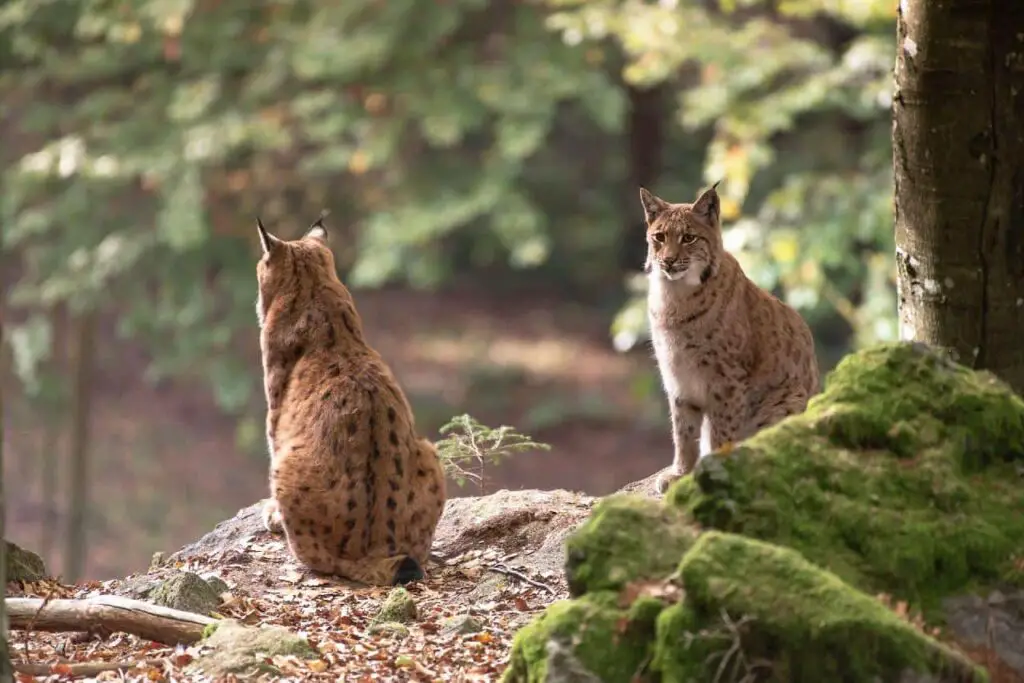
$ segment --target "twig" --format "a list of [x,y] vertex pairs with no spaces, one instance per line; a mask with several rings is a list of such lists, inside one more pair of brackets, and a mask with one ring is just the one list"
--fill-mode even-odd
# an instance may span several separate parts
[[498,573],[516,578],[535,587],[546,590],[554,596],[557,592],[555,589],[548,585],[530,578],[524,574],[500,564],[489,566],[488,570]]
[[15,672],[32,676],[48,676],[58,674],[62,676],[80,677],[93,676],[103,672],[128,670],[141,666],[153,668],[162,666],[166,660],[162,659],[122,662],[92,662],[74,663],[64,662],[37,664],[16,661],[12,663]]

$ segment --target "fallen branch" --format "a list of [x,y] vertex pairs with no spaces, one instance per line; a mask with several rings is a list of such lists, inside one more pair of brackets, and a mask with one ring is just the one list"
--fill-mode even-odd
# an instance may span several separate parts
[[201,639],[204,628],[217,620],[206,616],[160,606],[141,601],[114,596],[100,596],[81,600],[63,599],[44,600],[35,598],[9,598],[5,600],[10,628],[20,630],[29,629],[52,632],[107,630],[125,632],[146,639],[171,645],[193,643]]
[[16,661],[12,663],[15,672],[31,676],[43,677],[58,674],[62,676],[77,677],[92,677],[104,672],[113,671],[127,671],[141,666],[149,668],[160,668],[166,663],[164,659],[147,660],[126,662],[94,662],[72,663],[66,662],[35,664]]
[[524,582],[537,588],[544,589],[553,595],[558,594],[556,590],[547,584],[534,580],[522,573],[501,564],[496,564],[489,567],[488,570],[501,574],[519,579]]

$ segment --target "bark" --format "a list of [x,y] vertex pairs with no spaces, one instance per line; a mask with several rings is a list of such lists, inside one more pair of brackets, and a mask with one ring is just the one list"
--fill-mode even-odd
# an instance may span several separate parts
[[71,581],[78,579],[84,568],[89,500],[89,461],[92,373],[94,356],[95,316],[92,312],[82,312],[77,322],[74,362],[71,432],[70,436],[69,515],[65,557],[65,578]]
[[6,600],[11,628],[19,630],[58,632],[78,631],[83,632],[102,631],[127,633],[168,645],[191,644],[200,640],[205,627],[218,621],[210,617],[116,596],[100,596],[81,600],[68,599],[10,598]]
[[899,7],[893,134],[900,337],[944,348],[956,361],[993,372],[1024,393],[1024,237],[1024,38],[1024,3],[1019,0],[901,0]]

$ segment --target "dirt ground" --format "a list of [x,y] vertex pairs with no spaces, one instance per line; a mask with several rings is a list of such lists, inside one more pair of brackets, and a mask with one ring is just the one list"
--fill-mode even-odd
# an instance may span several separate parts
[[[505,488],[565,488],[595,495],[608,493],[667,465],[671,447],[653,361],[647,348],[625,355],[614,352],[608,336],[609,314],[554,298],[535,295],[485,299],[468,290],[435,294],[385,290],[354,293],[370,340],[389,361],[413,403],[422,433],[438,439],[437,429],[452,416],[467,412],[488,425],[509,424],[552,446],[551,451],[523,454],[487,470],[483,493]],[[258,442],[251,453],[238,446],[236,421],[218,412],[209,389],[199,379],[151,385],[142,378],[148,360],[141,348],[116,340],[112,323],[103,326],[92,425],[90,484],[93,506],[89,520],[88,557],[83,578],[103,579],[145,569],[154,551],[175,551],[266,493],[266,458]],[[42,451],[48,420],[18,404],[16,389],[9,381],[4,384],[13,400],[6,413],[7,537],[42,553],[55,572],[64,571],[60,547],[42,547],[42,529],[48,514],[64,529],[67,476],[63,459],[57,473],[59,496],[54,507],[41,496]],[[239,350],[256,373],[260,373],[255,317],[252,336]],[[476,495],[482,490],[470,484],[461,489],[452,484],[450,496]],[[257,404],[249,417],[261,420]]]

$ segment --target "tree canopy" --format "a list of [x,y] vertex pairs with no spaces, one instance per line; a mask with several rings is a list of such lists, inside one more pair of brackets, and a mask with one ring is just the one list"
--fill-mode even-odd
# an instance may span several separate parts
[[[9,332],[19,374],[29,382],[53,332],[44,311],[60,303],[79,311],[115,306],[121,333],[143,340],[153,352],[153,375],[200,371],[209,378],[224,409],[241,409],[257,381],[227,348],[252,322],[256,214],[282,235],[294,234],[328,208],[336,253],[347,282],[363,288],[396,281],[415,287],[437,287],[456,274],[488,269],[529,271],[561,287],[622,286],[621,249],[638,239],[639,204],[628,178],[631,93],[655,87],[665,92],[658,194],[680,202],[720,178],[728,245],[759,285],[780,290],[823,334],[854,335],[854,343],[894,337],[889,122],[895,7],[889,1],[597,0],[432,0],[350,0],[340,3],[227,0],[68,0],[55,4],[13,0],[0,7],[0,83],[5,167],[0,220],[7,226],[4,250],[17,256],[18,280],[8,299],[29,315]],[[627,302],[612,326],[619,346],[627,347],[643,334],[643,318],[635,300]]]

